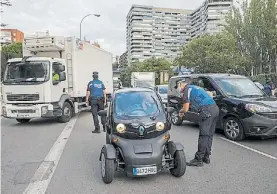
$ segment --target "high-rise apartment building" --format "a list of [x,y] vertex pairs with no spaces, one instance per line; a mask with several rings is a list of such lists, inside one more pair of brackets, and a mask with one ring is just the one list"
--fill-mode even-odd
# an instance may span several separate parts
[[181,46],[187,43],[190,39],[190,35],[189,33],[190,29],[188,15],[192,11],[178,9],[160,8],[149,6],[133,5],[130,10],[127,16],[127,52],[128,64],[137,61],[142,61],[149,58],[153,56],[157,57],[163,57],[171,61],[176,57],[178,53]]
[[24,33],[16,29],[1,29],[1,35],[0,40],[1,44],[9,44],[17,42],[23,42],[24,38]]
[[206,0],[201,6],[192,13],[190,14],[189,19],[190,17],[191,34],[191,38],[199,37],[200,35],[208,33],[215,33],[220,32],[223,28],[223,27],[219,25],[221,24],[223,20],[225,15],[231,10],[233,4],[233,0]]
[[219,25],[223,19],[225,14],[230,11],[234,0],[206,0],[199,8],[194,11],[180,9],[160,8],[151,6],[135,5],[132,6],[127,16],[127,54],[128,64],[137,61],[142,61],[153,56],[165,58],[172,62],[179,52],[180,47],[188,43],[191,39],[199,36],[205,33],[216,33],[221,31],[222,27]]

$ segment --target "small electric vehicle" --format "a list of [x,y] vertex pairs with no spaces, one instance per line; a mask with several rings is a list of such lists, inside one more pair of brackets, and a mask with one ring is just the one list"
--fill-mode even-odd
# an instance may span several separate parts
[[161,97],[153,90],[146,88],[124,88],[114,92],[111,102],[107,110],[102,110],[98,112],[98,116],[107,116],[106,131],[106,144],[102,148],[99,160],[101,161],[101,173],[103,181],[107,184],[112,182],[115,171],[125,171],[128,177],[138,177],[156,174],[164,169],[168,169],[174,177],[180,177],[184,175],[186,170],[186,162],[183,144],[171,142],[169,132],[171,125],[168,113],[174,111],[174,108],[168,107],[164,108]]

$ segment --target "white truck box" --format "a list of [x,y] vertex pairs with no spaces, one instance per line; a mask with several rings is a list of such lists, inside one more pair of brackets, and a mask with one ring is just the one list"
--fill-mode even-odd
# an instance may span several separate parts
[[155,72],[132,72],[131,77],[131,85],[134,87],[143,87],[154,88],[155,86]]
[[[34,55],[29,51],[38,51],[36,57],[45,57],[62,58],[66,60],[67,65],[67,69],[69,93],[72,97],[80,97],[85,96],[87,86],[88,82],[92,80],[92,75],[93,71],[99,71],[99,79],[105,84],[106,90],[108,94],[112,94],[113,90],[113,82],[112,59],[112,53],[106,51],[102,49],[90,44],[86,42],[82,42],[74,37],[65,38],[56,36],[54,37],[45,36],[47,37],[30,38],[26,38],[24,42],[23,49],[23,55],[26,56]],[[57,52],[58,50],[62,50],[62,53]]]

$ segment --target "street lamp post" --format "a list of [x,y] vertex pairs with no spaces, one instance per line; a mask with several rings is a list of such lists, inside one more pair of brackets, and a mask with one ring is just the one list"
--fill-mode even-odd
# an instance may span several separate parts
[[82,23],[85,18],[89,16],[93,16],[92,15],[96,17],[100,17],[100,14],[87,14],[87,15],[83,17],[80,23],[80,40],[82,40],[81,36],[82,37],[81,31],[82,33],[81,29],[82,31],[81,27],[82,29]]

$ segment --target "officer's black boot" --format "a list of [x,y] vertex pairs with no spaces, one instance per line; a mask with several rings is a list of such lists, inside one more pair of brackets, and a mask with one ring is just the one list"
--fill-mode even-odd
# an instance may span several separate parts
[[102,133],[99,131],[101,130],[96,128],[93,132],[92,130],[92,133]]
[[210,159],[208,154],[206,154],[203,159],[203,162],[207,164],[210,164]]
[[203,162],[201,158],[197,156],[195,156],[195,158],[186,164],[189,166],[203,167],[201,166],[203,166]]

